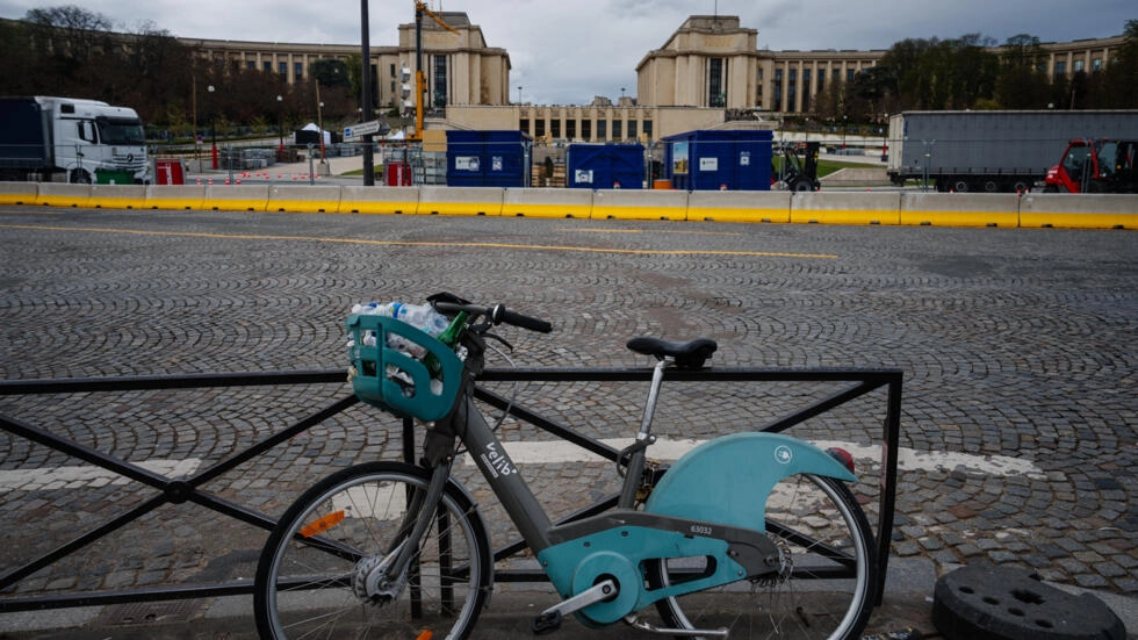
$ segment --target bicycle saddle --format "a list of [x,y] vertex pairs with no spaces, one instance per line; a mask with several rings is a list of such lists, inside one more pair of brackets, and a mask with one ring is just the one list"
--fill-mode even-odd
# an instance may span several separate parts
[[710,358],[717,349],[717,343],[713,340],[705,338],[700,338],[684,342],[672,342],[652,337],[637,337],[629,340],[626,347],[637,353],[648,355],[661,359],[667,356],[673,357],[677,367],[684,369],[698,369],[703,367],[706,360]]

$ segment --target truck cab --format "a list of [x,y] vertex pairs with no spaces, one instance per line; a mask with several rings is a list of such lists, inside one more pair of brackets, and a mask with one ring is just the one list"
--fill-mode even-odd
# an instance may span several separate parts
[[1087,139],[1079,138],[1070,141],[1058,164],[1052,166],[1046,174],[1044,191],[1048,193],[1138,193],[1138,140]]

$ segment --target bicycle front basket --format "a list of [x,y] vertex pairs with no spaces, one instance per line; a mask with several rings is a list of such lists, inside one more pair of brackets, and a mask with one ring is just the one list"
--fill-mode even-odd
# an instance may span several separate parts
[[[418,329],[391,317],[372,315],[350,314],[345,324],[350,338],[349,357],[355,372],[351,380],[354,392],[363,401],[403,417],[411,416],[424,421],[434,421],[445,417],[453,407],[461,385],[463,363],[448,346]],[[388,345],[388,335],[395,335],[422,347],[430,354],[439,365],[434,378],[438,381],[432,390],[432,375],[424,361],[412,357]]]

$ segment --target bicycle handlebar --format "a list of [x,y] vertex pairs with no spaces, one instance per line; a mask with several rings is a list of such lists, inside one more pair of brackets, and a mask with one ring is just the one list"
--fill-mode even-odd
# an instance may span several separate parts
[[436,300],[432,303],[439,312],[446,314],[451,314],[463,311],[475,316],[485,316],[495,325],[503,323],[537,332],[546,333],[552,332],[552,325],[548,321],[507,310],[503,304],[497,304],[490,307]]

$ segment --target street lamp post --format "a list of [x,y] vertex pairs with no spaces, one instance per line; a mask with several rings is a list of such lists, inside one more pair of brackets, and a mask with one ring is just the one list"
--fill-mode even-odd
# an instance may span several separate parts
[[[372,93],[371,84],[373,80],[371,68],[371,59],[368,5],[368,0],[361,0],[361,61],[362,65],[361,74],[361,121],[370,121],[372,117]],[[373,138],[371,134],[363,136],[363,167],[364,171],[363,182],[364,186],[374,186],[374,171]]]
[[842,117],[843,122],[842,129],[842,144],[841,146],[844,152],[846,146],[847,124],[847,117],[844,113]]
[[279,161],[283,161],[284,157],[283,129],[283,96],[278,94],[276,98],[278,106],[278,130],[279,136],[278,159]]
[[219,167],[219,161],[218,148],[216,142],[215,112],[216,108],[216,103],[214,102],[213,95],[215,92],[215,88],[212,84],[207,86],[207,91],[210,95],[210,116],[211,138],[211,168],[216,171]]
[[518,91],[518,104],[521,105],[522,103],[522,94],[523,86],[520,85],[517,87]]

